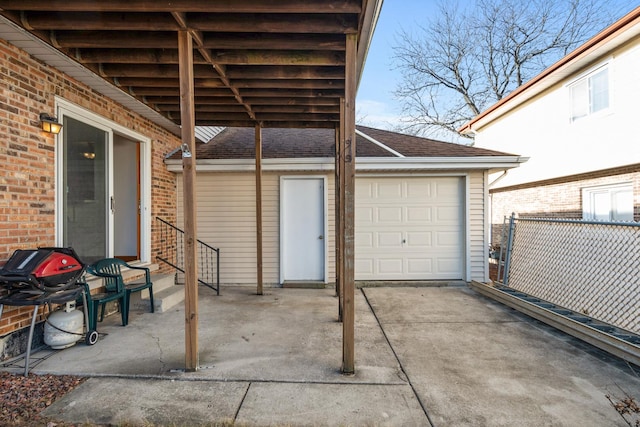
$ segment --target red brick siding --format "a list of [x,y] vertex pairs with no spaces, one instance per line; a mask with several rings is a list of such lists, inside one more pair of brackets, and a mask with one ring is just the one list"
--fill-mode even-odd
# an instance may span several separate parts
[[528,217],[582,219],[582,189],[590,187],[627,182],[633,182],[634,190],[634,221],[640,221],[640,164],[609,171],[610,175],[602,176],[602,172],[594,172],[590,174],[580,174],[575,180],[559,179],[554,181],[550,180],[539,186],[532,186],[524,185],[504,190],[490,191],[491,198],[492,244],[499,244],[502,239],[502,227],[505,216],[510,216],[514,211],[518,216]]
[[[146,119],[141,117],[53,68],[46,65],[4,40],[0,40],[0,167],[3,171],[0,175],[0,265],[4,264],[14,250],[55,245],[55,137],[39,130],[39,112],[55,113],[55,95],[56,95],[134,131],[149,137],[152,142],[152,218],[158,216],[175,223],[176,214],[176,175],[167,171],[163,161],[165,155],[180,145],[179,138]],[[0,323],[0,336],[28,325],[32,307],[18,308],[5,307]],[[159,245],[158,238],[152,232],[152,261]]]

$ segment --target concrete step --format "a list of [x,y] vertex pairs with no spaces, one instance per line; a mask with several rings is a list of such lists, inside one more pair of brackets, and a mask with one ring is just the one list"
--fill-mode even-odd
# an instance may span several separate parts
[[[175,292],[175,274],[152,274],[151,279],[153,283],[154,303],[157,312],[159,307],[166,307],[165,310],[168,309],[167,302],[161,301],[165,298]],[[150,311],[150,306],[149,293],[147,289],[132,294],[130,303],[131,305],[130,309],[134,310],[138,310]]]
[[155,312],[160,313],[166,312],[175,306],[184,301],[185,295],[184,286],[178,285],[174,285],[169,288],[164,289],[158,293],[154,292],[154,298]]
[[159,292],[163,290],[171,287],[175,285],[175,273],[163,274],[153,274],[152,277],[153,287],[154,293]]
[[283,288],[291,288],[312,289],[323,289],[326,287],[324,282],[316,281],[284,281],[282,285]]

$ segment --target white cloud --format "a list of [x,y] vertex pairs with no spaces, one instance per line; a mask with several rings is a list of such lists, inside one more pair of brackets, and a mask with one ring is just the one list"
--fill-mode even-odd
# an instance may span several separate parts
[[393,128],[401,124],[401,117],[388,103],[372,100],[356,100],[356,119],[359,124],[366,126],[384,129],[388,129]]

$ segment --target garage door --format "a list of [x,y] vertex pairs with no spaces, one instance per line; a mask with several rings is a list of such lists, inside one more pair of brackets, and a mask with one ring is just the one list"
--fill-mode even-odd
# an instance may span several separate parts
[[355,280],[457,280],[463,278],[463,244],[463,179],[459,177],[442,177],[378,178],[356,178]]

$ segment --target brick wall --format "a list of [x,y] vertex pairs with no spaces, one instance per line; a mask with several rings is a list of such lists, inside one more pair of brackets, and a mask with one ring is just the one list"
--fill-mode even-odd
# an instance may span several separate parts
[[[39,112],[55,113],[55,95],[146,136],[152,139],[152,218],[158,216],[175,223],[176,214],[176,184],[175,175],[167,171],[163,161],[165,155],[180,145],[179,138],[53,68],[46,65],[14,46],[0,39],[0,169],[0,265],[4,264],[14,250],[55,245],[55,136],[40,131]],[[16,308],[6,306],[0,322],[0,336],[28,325],[32,307]],[[156,233],[152,233],[152,260],[159,246]]]
[[519,217],[582,219],[582,188],[626,182],[633,182],[634,190],[634,221],[640,221],[640,165],[636,164],[618,168],[610,169],[555,179],[490,191],[492,215],[491,213],[492,231],[491,244],[499,244],[502,239],[502,230],[505,216],[509,217],[514,211]]

